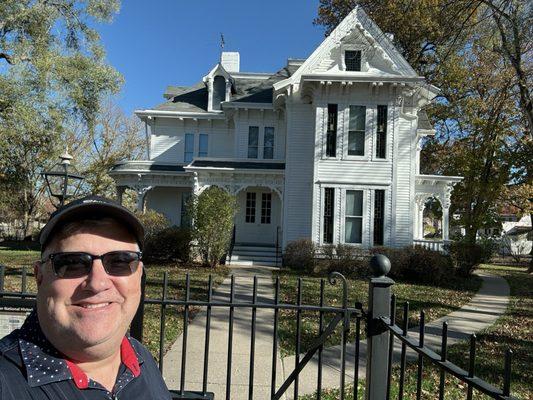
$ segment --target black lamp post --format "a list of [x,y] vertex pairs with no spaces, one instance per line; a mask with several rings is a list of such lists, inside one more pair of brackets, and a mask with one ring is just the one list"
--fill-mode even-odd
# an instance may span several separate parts
[[64,205],[66,200],[75,196],[79,190],[79,189],[84,178],[79,173],[73,165],[71,165],[72,156],[66,151],[60,157],[62,161],[53,166],[51,170],[43,172],[41,175],[45,178],[48,189],[51,196],[56,198],[59,200],[59,204],[58,208]]

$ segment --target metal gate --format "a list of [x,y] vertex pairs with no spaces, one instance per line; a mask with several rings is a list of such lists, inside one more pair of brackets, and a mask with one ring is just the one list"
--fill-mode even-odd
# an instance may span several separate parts
[[[447,360],[447,324],[443,326],[442,345],[439,355],[424,345],[425,321],[423,310],[421,314],[420,334],[418,340],[410,338],[407,328],[408,304],[404,305],[402,327],[396,326],[396,298],[390,293],[394,282],[386,276],[390,268],[390,262],[383,256],[374,256],[370,263],[373,276],[369,279],[368,310],[364,311],[360,304],[348,305],[348,283],[342,274],[333,271],[327,282],[322,278],[318,305],[302,304],[302,279],[298,280],[295,304],[280,303],[280,281],[276,278],[273,298],[269,301],[258,301],[256,276],[253,283],[252,301],[240,302],[235,299],[235,280],[232,276],[230,293],[227,302],[213,299],[213,279],[209,278],[206,301],[191,300],[190,277],[186,276],[184,299],[176,300],[167,298],[168,277],[165,272],[162,288],[162,299],[145,298],[145,278],[143,277],[143,299],[131,326],[130,334],[142,342],[144,309],[145,304],[159,305],[161,312],[159,350],[159,368],[163,369],[166,317],[170,307],[178,308],[183,314],[183,327],[180,380],[179,389],[172,392],[175,399],[213,399],[213,394],[209,392],[208,376],[211,330],[211,315],[213,310],[221,308],[228,311],[227,327],[228,331],[225,399],[232,399],[232,363],[235,309],[251,309],[250,333],[250,353],[248,373],[248,399],[254,399],[255,349],[258,309],[272,310],[274,314],[272,337],[272,366],[269,399],[280,399],[285,394],[297,399],[299,395],[299,376],[313,356],[317,361],[316,398],[320,400],[322,395],[322,376],[324,344],[337,327],[341,328],[339,382],[339,399],[344,400],[346,386],[351,383],[354,399],[358,399],[359,365],[361,338],[361,324],[364,324],[366,335],[366,362],[365,399],[378,400],[389,399],[393,367],[395,340],[401,343],[399,390],[399,400],[403,399],[408,348],[417,353],[417,399],[421,398],[422,373],[426,362],[440,369],[439,400],[444,398],[446,373],[452,375],[467,385],[467,399],[471,399],[474,389],[496,399],[515,399],[510,395],[511,367],[511,350],[507,351],[504,362],[504,383],[502,388],[497,388],[475,376],[475,336],[471,338],[469,371],[465,371]],[[188,391],[186,385],[186,375],[188,331],[191,307],[201,308],[206,310],[205,335],[201,391]],[[296,333],[294,343],[294,368],[283,382],[276,382],[279,314],[283,310],[292,310],[295,314]],[[21,292],[4,292],[5,267],[0,266],[0,310],[11,309],[31,309],[35,302],[35,294],[26,292],[26,268],[21,271]],[[302,316],[303,312],[315,314],[319,324],[319,332],[302,356],[301,337]],[[335,306],[326,305],[325,292],[326,284],[342,285],[342,304]],[[353,346],[354,361],[353,382],[346,382],[347,346]],[[353,330],[354,343],[348,344],[348,336]],[[292,384],[292,393],[287,392]]]

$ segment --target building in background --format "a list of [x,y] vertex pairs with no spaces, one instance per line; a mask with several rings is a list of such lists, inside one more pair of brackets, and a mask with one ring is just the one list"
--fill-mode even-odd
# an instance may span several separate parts
[[[164,95],[166,102],[135,113],[145,124],[149,153],[146,161],[131,161],[116,165],[111,172],[121,192],[126,188],[137,190],[140,205],[163,213],[175,224],[180,226],[188,197],[214,184],[237,196],[239,210],[235,220],[235,254],[241,261],[273,263],[276,245],[282,249],[292,240],[310,238],[319,245],[344,243],[365,248],[381,245],[398,247],[420,243],[438,250],[449,237],[449,212],[452,189],[461,177],[420,175],[421,138],[435,133],[423,109],[438,93],[438,89],[426,83],[403,58],[391,41],[358,6],[339,25],[307,59],[288,59],[287,64],[275,73],[241,72],[239,52],[223,52],[220,61],[196,85],[189,87],[168,87]],[[442,209],[442,240],[425,241],[423,237],[423,211],[428,198],[439,199]]]

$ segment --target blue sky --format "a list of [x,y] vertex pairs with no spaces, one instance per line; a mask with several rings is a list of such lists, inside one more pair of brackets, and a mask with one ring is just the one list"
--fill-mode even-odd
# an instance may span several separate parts
[[284,66],[288,57],[297,58],[308,56],[323,40],[324,29],[311,24],[317,13],[318,0],[271,0],[264,2],[253,0],[155,0],[149,1],[123,0],[120,13],[116,15],[112,24],[97,26],[107,53],[108,62],[116,68],[125,78],[125,83],[118,98],[119,103],[128,115],[135,109],[152,107],[164,101],[162,95],[167,85],[189,85],[198,81],[218,62],[220,55],[220,33],[224,34],[227,51],[239,51],[241,60],[241,71],[252,72],[274,72]]

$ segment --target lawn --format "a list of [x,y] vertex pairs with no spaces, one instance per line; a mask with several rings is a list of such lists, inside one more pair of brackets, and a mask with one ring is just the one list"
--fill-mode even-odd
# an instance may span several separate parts
[[[424,309],[427,322],[437,319],[456,310],[468,302],[479,289],[481,281],[476,275],[467,279],[461,278],[449,279],[445,285],[437,287],[401,282],[396,282],[392,290],[397,298],[398,309],[397,314],[399,319],[402,315],[400,307],[406,300],[410,302],[409,327],[418,325],[420,311]],[[326,279],[324,295],[326,305],[340,306],[342,302],[342,290],[339,282],[336,286],[328,284],[326,275],[316,275],[302,279],[302,304],[318,305],[320,297],[320,279]],[[283,356],[295,354],[296,320],[295,311],[283,310],[280,313],[279,340],[280,350]],[[290,270],[283,270],[276,273],[280,280],[280,301],[284,303],[295,303],[297,299],[298,273]],[[316,312],[303,312],[301,330],[301,352],[305,351],[318,334],[319,323]],[[348,304],[353,307],[357,301],[367,310],[368,288],[368,281],[361,279],[348,279]],[[334,335],[330,336],[325,344],[329,346],[340,343],[341,330],[337,329]],[[348,339],[354,341],[355,334],[353,328]],[[364,333],[362,328],[362,337]]]
[[[157,299],[162,297],[162,286],[164,271],[168,272],[168,284],[167,299],[183,299],[185,295],[185,286],[186,274],[190,272],[190,297],[194,300],[206,300],[209,274],[213,275],[213,288],[221,283],[228,273],[228,269],[223,266],[214,269],[206,268],[193,264],[185,265],[174,263],[168,264],[148,264],[146,268],[147,278],[146,297]],[[34,261],[39,259],[39,251],[23,245],[10,243],[5,245],[0,244],[0,264],[7,267],[4,285],[5,291],[16,292],[21,292],[21,282],[22,268],[26,265],[27,275],[27,292],[34,293],[36,289],[32,265]],[[147,305],[145,309],[144,328],[144,336],[143,341],[155,358],[159,358],[160,307],[155,305]],[[165,353],[183,330],[183,307],[168,307],[166,315]],[[189,315],[191,320],[197,312],[197,308],[191,307]]]
[[[511,393],[514,397],[525,400],[533,400],[533,276],[527,273],[526,268],[507,266],[483,265],[481,269],[504,277],[509,283],[511,290],[511,296],[508,311],[494,325],[477,335],[478,341],[476,353],[476,360],[475,371],[476,376],[498,387],[502,386],[504,354],[507,348],[511,348],[513,352]],[[439,374],[437,369],[433,367],[425,367],[423,376],[422,399],[438,399],[438,390]],[[448,348],[448,359],[464,369],[468,369],[468,343],[461,343]],[[445,399],[455,399],[466,398],[466,386],[455,378],[447,376]],[[405,398],[414,398],[416,391],[416,363],[408,364],[406,376],[406,386]],[[398,383],[399,369],[396,365],[393,375],[392,398],[398,398]],[[340,397],[338,390],[323,391],[322,400],[336,400]],[[353,400],[352,388],[347,388],[346,393],[346,400]],[[487,399],[490,397],[474,392],[473,399]],[[360,399],[363,399],[364,382],[360,382]],[[303,400],[315,399],[316,395],[299,397]]]

